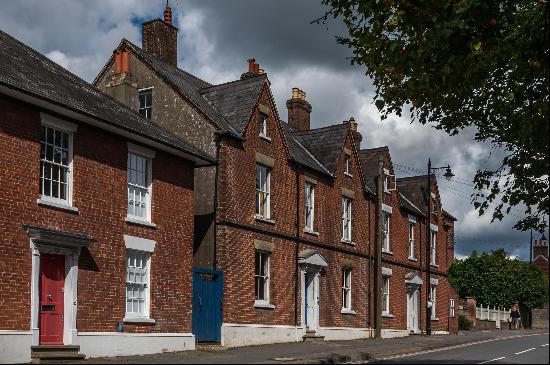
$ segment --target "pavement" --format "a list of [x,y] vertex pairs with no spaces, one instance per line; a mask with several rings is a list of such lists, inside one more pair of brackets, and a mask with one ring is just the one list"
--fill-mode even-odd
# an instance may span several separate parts
[[[493,331],[474,331],[460,332],[456,335],[421,336],[417,335],[393,339],[370,339],[343,341],[332,341],[305,343],[290,343],[243,347],[212,352],[202,351],[189,351],[137,356],[87,359],[81,362],[100,363],[151,363],[155,364],[172,363],[199,363],[206,364],[227,363],[231,364],[254,363],[279,363],[283,364],[302,363],[318,364],[337,363],[356,363],[377,362],[398,363],[402,362],[411,363],[419,362],[478,363],[492,359],[496,363],[528,359],[535,362],[548,363],[548,347],[540,347],[548,342],[548,330],[495,330]],[[515,353],[534,348],[535,349],[515,355]],[[506,358],[494,360],[500,357]]]

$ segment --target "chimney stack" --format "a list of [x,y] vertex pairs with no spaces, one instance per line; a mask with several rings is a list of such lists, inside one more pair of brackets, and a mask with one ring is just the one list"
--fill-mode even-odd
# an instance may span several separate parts
[[306,131],[310,130],[310,115],[312,108],[311,104],[305,100],[306,93],[302,90],[296,87],[292,89],[292,97],[286,103],[288,111],[288,124],[293,128],[299,131]]
[[139,109],[138,100],[138,84],[136,79],[131,72],[131,57],[130,52],[127,48],[122,50],[115,50],[113,55],[114,61],[114,72],[105,78],[105,92],[117,100],[137,111]]
[[360,145],[362,140],[362,136],[360,132],[358,132],[358,125],[353,116],[348,120],[343,121],[344,124],[349,124],[350,126],[351,131],[352,131],[357,151],[361,150],[360,149]]
[[173,24],[173,20],[172,11],[167,2],[164,12],[164,19],[155,19],[142,24],[142,46],[143,50],[157,57],[175,67],[177,67],[177,34],[178,30]]
[[256,63],[254,58],[250,58],[247,60],[248,66],[248,71],[244,73],[241,75],[241,79],[244,79],[260,75],[265,73],[264,69],[260,69],[260,64]]

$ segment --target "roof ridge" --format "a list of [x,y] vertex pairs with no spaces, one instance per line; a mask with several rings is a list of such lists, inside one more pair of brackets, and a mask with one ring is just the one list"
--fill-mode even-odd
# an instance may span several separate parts
[[350,127],[343,123],[341,124],[336,124],[328,126],[311,129],[304,131],[299,131],[294,129],[294,133],[296,133],[300,135],[305,134],[322,132],[323,130],[331,128],[335,129],[338,128],[345,127],[349,128]]
[[358,152],[361,153],[371,152],[376,150],[380,150],[387,149],[389,150],[389,146],[385,145],[387,146],[383,146],[371,148],[367,148],[359,150]]
[[303,145],[298,140],[291,136],[290,136],[297,144],[305,150],[307,154],[315,160],[330,176],[334,176],[333,175],[313,154]]
[[244,79],[239,79],[226,82],[219,84],[212,85],[204,88],[198,89],[201,94],[212,90],[213,89],[220,87],[221,88],[230,84],[234,83],[250,81],[263,76],[267,79],[267,74],[263,74],[259,75]]

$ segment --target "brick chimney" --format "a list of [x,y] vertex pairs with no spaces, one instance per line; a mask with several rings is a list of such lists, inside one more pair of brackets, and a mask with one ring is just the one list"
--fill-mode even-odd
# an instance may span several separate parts
[[533,258],[535,258],[539,256],[539,255],[548,258],[548,242],[544,234],[543,235],[540,240],[540,241],[535,240],[534,242],[533,249]]
[[299,131],[306,131],[310,130],[310,115],[312,108],[311,104],[305,100],[306,93],[302,90],[298,88],[292,88],[292,97],[286,103],[288,111],[288,124],[293,128]]
[[250,58],[247,60],[248,66],[248,71],[242,74],[240,78],[242,79],[240,80],[260,75],[265,73],[266,72],[262,69],[261,69],[259,64],[255,62],[255,58]]
[[177,34],[178,30],[172,23],[172,11],[167,2],[164,12],[164,19],[155,19],[142,24],[142,46],[143,50],[154,55],[164,61],[177,68]]
[[353,134],[354,139],[357,151],[361,150],[360,149],[360,145],[362,140],[362,136],[360,132],[358,132],[358,125],[353,116],[349,118],[351,119],[343,121],[344,124],[349,124],[351,130]]
[[137,111],[139,109],[138,100],[138,84],[136,79],[131,72],[131,54],[128,49],[114,50],[114,72],[106,77],[105,84],[105,92],[117,100]]

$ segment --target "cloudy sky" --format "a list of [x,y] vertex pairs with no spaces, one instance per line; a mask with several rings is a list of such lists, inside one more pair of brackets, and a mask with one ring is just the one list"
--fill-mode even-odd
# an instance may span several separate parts
[[[430,127],[411,123],[407,116],[389,118],[382,123],[373,102],[373,87],[360,67],[349,65],[350,50],[336,43],[334,35],[345,35],[345,29],[338,21],[331,21],[324,25],[309,24],[325,12],[320,0],[291,1],[245,0],[220,1],[210,0],[168,0],[175,13],[175,25],[179,28],[178,43],[178,66],[214,84],[237,79],[246,69],[246,59],[253,56],[268,74],[278,106],[279,115],[286,120],[285,100],[289,98],[292,87],[299,87],[306,91],[308,101],[313,105],[312,128],[341,122],[353,115],[363,135],[363,149],[388,145],[399,176],[425,173],[428,157],[436,167],[451,164],[457,180],[450,182],[438,179],[445,209],[458,218],[456,233],[457,256],[469,255],[473,249],[488,250],[504,247],[513,255],[529,259],[529,232],[517,232],[511,227],[522,214],[521,210],[511,210],[514,215],[492,224],[489,216],[479,217],[470,204],[471,180],[477,169],[495,166],[500,162],[499,153],[490,154],[491,146],[472,141],[473,131],[465,131],[458,136],[451,137]],[[122,37],[141,45],[141,21],[162,17],[165,0],[102,0],[98,1],[74,0],[30,1],[3,1],[0,16],[0,29],[14,36],[86,80],[91,82]]]

